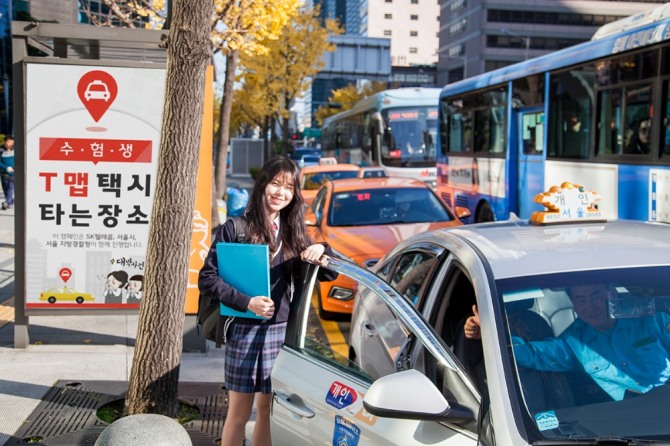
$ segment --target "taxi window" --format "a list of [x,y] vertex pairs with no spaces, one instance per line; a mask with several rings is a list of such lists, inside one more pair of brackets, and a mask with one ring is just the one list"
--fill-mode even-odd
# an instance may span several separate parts
[[324,189],[319,191],[312,204],[312,208],[314,213],[317,218],[317,225],[320,225],[323,215],[323,211],[324,207],[325,199],[327,193],[326,189]]
[[416,306],[419,302],[420,291],[429,271],[432,269],[437,259],[433,254],[425,252],[411,252],[402,256],[399,260],[389,283]]
[[[306,313],[304,329],[302,328],[294,346],[303,353],[319,362],[327,364],[358,378],[371,383],[373,379],[364,369],[349,359],[348,344],[348,328],[343,330],[340,323],[330,320],[324,320],[319,315],[318,292],[319,282],[317,281],[314,290],[311,294],[312,298],[311,304],[304,305]],[[286,344],[291,346],[293,342],[287,335]]]
[[378,275],[388,282],[391,282],[388,278],[397,257],[393,257],[386,261],[382,265],[377,272]]

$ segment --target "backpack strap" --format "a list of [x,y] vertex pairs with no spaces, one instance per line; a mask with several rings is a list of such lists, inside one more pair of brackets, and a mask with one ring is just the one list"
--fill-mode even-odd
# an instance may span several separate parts
[[246,243],[246,219],[241,216],[233,216],[229,218],[233,223],[235,237],[233,239],[235,243]]

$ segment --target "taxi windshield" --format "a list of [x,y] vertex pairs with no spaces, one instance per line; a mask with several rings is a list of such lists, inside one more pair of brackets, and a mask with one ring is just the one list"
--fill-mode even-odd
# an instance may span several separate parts
[[361,226],[418,223],[452,221],[453,217],[435,195],[427,188],[381,188],[377,189],[365,189],[336,193],[331,200],[328,222],[329,226]]
[[303,190],[318,190],[325,182],[339,179],[356,178],[358,174],[358,171],[350,170],[344,171],[333,171],[310,173],[305,173],[302,178],[302,184],[301,186]]
[[670,405],[666,404],[670,396],[670,385],[666,385],[670,375],[670,266],[576,272],[505,279],[496,283],[503,306],[502,316],[509,356],[515,378],[507,381],[516,394],[529,441],[614,437],[670,441]]

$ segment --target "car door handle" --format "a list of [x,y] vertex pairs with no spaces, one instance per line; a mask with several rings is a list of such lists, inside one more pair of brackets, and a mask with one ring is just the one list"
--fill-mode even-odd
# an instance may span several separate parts
[[361,331],[366,335],[370,337],[374,336],[376,333],[374,326],[369,320],[367,320],[362,322],[361,327]]
[[276,402],[283,407],[292,412],[302,417],[307,418],[312,418],[316,415],[314,412],[306,407],[296,405],[289,401],[289,397],[286,395],[273,392],[274,393],[273,397]]

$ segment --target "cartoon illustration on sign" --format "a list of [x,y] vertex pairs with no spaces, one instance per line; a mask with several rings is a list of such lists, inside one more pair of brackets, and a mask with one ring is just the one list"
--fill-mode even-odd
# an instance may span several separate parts
[[105,303],[108,304],[121,304],[125,299],[126,288],[128,283],[128,273],[122,270],[117,270],[108,274],[105,285],[104,293]]
[[63,301],[67,301],[69,302],[73,301],[78,304],[82,304],[87,301],[93,301],[94,297],[88,293],[81,293],[67,286],[56,287],[40,293],[39,301],[46,301],[51,304]]
[[143,291],[144,275],[133,275],[129,280],[127,288],[126,302],[124,303],[131,304],[140,304],[142,297]]
[[[196,265],[201,265],[208,253],[210,248],[209,239],[211,232],[209,222],[198,210],[194,210],[193,215],[193,223],[191,247],[189,255],[189,258],[197,257],[200,261]],[[198,283],[199,267],[194,267],[189,264],[189,273],[188,288],[198,289]]]

